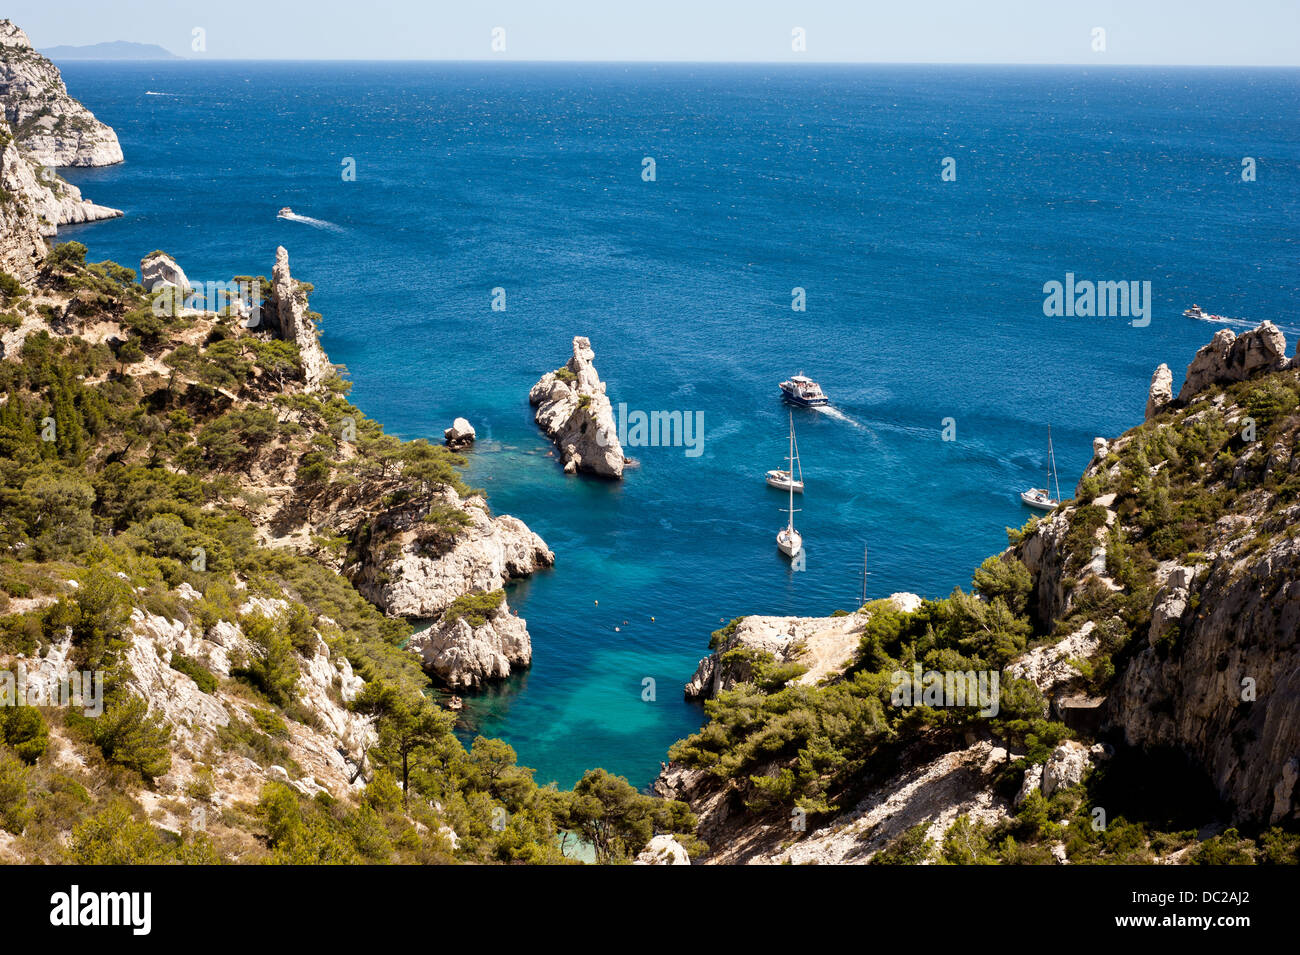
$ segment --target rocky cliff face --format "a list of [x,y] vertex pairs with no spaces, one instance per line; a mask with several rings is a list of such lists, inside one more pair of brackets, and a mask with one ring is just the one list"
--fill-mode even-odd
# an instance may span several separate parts
[[[1287,357],[1285,335],[1270,322],[1240,336],[1225,328],[1193,358],[1176,401],[1170,397],[1168,368],[1157,369],[1147,407],[1148,424],[1104,446],[1086,470],[1075,501],[1041,522],[1016,550],[1033,574],[1040,620],[1049,627],[1070,616],[1092,577],[1112,591],[1130,593],[1134,585],[1151,589],[1137,645],[1106,699],[1105,724],[1132,746],[1180,748],[1205,770],[1239,822],[1270,824],[1296,818],[1300,803],[1297,787],[1300,746],[1300,546],[1293,529],[1299,516],[1300,458],[1294,447],[1300,427],[1294,395],[1300,388],[1300,365]],[[1107,565],[1117,566],[1116,535],[1125,549],[1157,547],[1152,567],[1125,586],[1107,576]],[[1188,476],[1187,452],[1175,443],[1189,433],[1225,442],[1213,461],[1195,462]],[[1193,553],[1167,554],[1169,535],[1199,533]],[[1097,527],[1089,554],[1065,541],[1084,523]],[[1116,504],[1116,493],[1095,493],[1113,487],[1136,502]]]
[[33,278],[45,251],[45,238],[55,235],[59,225],[82,223],[121,216],[121,211],[86,201],[77,188],[59,177],[52,167],[63,165],[101,165],[123,161],[114,131],[98,121],[82,105],[68,95],[56,67],[32,49],[25,34],[7,19],[0,22],[0,179],[0,269],[27,283]]
[[565,366],[544,376],[530,391],[529,400],[537,409],[534,417],[560,451],[565,473],[583,471],[610,478],[621,478],[626,463],[605,384],[600,379],[593,365],[594,355],[589,339],[578,335],[573,340],[573,354]]
[[33,49],[25,33],[10,21],[0,19],[0,98],[5,118],[25,152],[36,163],[46,166],[101,166],[123,161],[123,154],[114,131],[94,117],[92,113],[69,95],[57,67]]
[[40,217],[39,206],[32,201],[34,177],[30,164],[21,156],[6,124],[0,122],[0,186],[6,198],[0,202],[0,269],[26,284],[34,279],[46,252],[44,239],[45,227]]

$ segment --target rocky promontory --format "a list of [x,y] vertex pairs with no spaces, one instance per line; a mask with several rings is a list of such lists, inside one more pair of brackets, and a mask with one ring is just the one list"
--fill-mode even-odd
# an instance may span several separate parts
[[69,95],[57,67],[48,59],[34,50],[24,31],[8,20],[0,20],[0,103],[6,120],[27,156],[42,166],[100,166],[123,162],[123,155],[115,132]]
[[536,408],[535,419],[559,449],[565,473],[586,472],[609,478],[621,479],[626,463],[606,386],[600,379],[593,365],[594,354],[588,337],[578,336],[573,339],[573,355],[563,367],[547,374],[530,390],[529,401]]

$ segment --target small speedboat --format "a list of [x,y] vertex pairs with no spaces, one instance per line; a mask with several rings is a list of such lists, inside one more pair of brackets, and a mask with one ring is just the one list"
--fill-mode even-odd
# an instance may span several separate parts
[[463,702],[460,696],[454,695],[450,697],[447,703],[447,708],[452,711],[459,711],[463,709]]
[[292,216],[294,214],[291,208],[286,206],[280,209],[277,214],[277,217],[282,218],[286,218]]
[[1207,313],[1198,305],[1193,303],[1191,307],[1183,312],[1184,317],[1197,320],[1213,322],[1225,322],[1229,321],[1228,317]]
[[779,387],[785,400],[794,404],[806,407],[811,407],[829,404],[829,400],[818,383],[800,373],[780,383]]

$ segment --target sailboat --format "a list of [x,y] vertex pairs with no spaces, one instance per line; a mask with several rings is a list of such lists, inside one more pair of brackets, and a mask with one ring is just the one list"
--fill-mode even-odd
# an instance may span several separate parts
[[[1049,424],[1048,429],[1048,488],[1032,488],[1028,491],[1022,492],[1020,496],[1023,503],[1032,508],[1049,511],[1057,507],[1060,501],[1059,481],[1057,477],[1051,433],[1051,429]],[[1056,495],[1054,499],[1051,495],[1049,489],[1055,485]]]
[[[782,553],[792,558],[796,557],[802,549],[802,537],[795,528],[793,522],[793,515],[797,510],[793,507],[794,485],[792,480],[788,485],[789,501],[789,519],[786,527],[779,531],[776,537],[778,547]],[[791,413],[790,424],[790,451],[791,473],[793,473],[794,464],[796,460],[795,454],[793,421]]]
[[769,486],[782,490],[791,490],[803,494],[804,486],[796,439],[795,441],[793,425],[791,414],[791,464],[789,469],[771,469],[766,472],[765,480]]

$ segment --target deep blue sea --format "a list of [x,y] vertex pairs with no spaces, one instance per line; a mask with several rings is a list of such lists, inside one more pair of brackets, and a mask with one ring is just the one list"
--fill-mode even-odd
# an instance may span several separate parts
[[[671,743],[699,727],[703,712],[680,692],[719,623],[739,614],[824,614],[856,604],[868,544],[871,594],[946,595],[1030,516],[1017,492],[1043,481],[1050,423],[1066,495],[1089,458],[1094,435],[1113,436],[1141,421],[1151,371],[1163,360],[1180,373],[1215,328],[1180,316],[1192,301],[1249,325],[1271,318],[1296,337],[1300,257],[1300,72],[1290,70],[449,64],[61,63],[70,91],[118,131],[127,159],[120,167],[67,172],[91,199],[126,210],[126,218],[62,232],[130,267],[157,246],[175,255],[193,281],[270,272],[277,244],[289,248],[294,276],[314,283],[328,354],[349,368],[355,403],[397,435],[436,439],[458,414],[479,429],[468,479],[488,490],[494,510],[519,515],[556,550],[557,566],[512,590],[535,644],[532,670],[467,703],[462,730],[505,737],[541,779],[567,785],[597,764],[646,785]],[[574,334],[588,335],[616,407],[704,413],[705,442],[698,458],[677,447],[629,449],[643,464],[619,485],[563,475],[532,420],[526,396],[532,383],[567,359]],[[837,411],[794,413],[807,484],[797,521],[806,538],[806,571],[794,572],[773,545],[785,500],[761,480],[786,454],[787,418],[776,383],[801,369],[822,383]],[[1120,318],[1045,318],[1043,284],[1078,279],[1151,281],[1154,303],[1148,327]],[[1246,156],[1257,160],[1257,181],[1240,178]],[[956,160],[956,181],[941,180],[943,157]],[[318,223],[276,219],[284,205]],[[806,290],[806,312],[791,310],[793,288]],[[506,289],[506,310],[491,310],[493,288]],[[956,441],[941,440],[944,418],[955,419]],[[654,157],[656,180],[642,180],[644,157]],[[342,179],[344,158],[355,159],[356,181]]]

